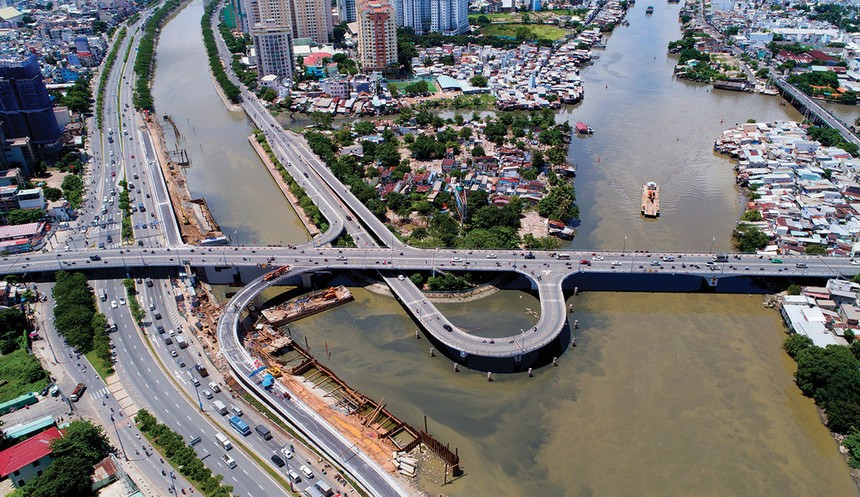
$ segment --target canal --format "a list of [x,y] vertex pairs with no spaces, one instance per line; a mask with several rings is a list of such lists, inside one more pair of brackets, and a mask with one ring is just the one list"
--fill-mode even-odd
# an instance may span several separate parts
[[[535,376],[499,376],[489,384],[482,373],[452,371],[451,363],[441,357],[430,358],[427,339],[415,340],[415,325],[393,299],[354,288],[355,302],[290,325],[295,336],[307,336],[312,351],[344,379],[417,427],[426,415],[431,433],[459,450],[467,476],[444,487],[441,467],[418,483],[430,494],[476,497],[549,495],[582,496],[661,495],[858,496],[848,470],[810,400],[801,396],[792,379],[794,364],[779,348],[784,335],[777,312],[761,307],[761,296],[731,295],[594,293],[571,298],[580,327],[576,347],[560,359],[559,366],[540,369]],[[567,111],[563,118],[586,121],[596,129],[594,137],[574,140],[570,158],[578,165],[577,191],[584,219],[574,246],[619,249],[626,234],[629,248],[708,249],[714,235],[719,249],[729,248],[729,233],[742,208],[742,198],[734,183],[730,162],[711,154],[712,142],[724,127],[750,119],[798,118],[791,109],[779,107],[776,99],[746,94],[707,92],[705,87],[673,80],[665,44],[681,35],[676,20],[678,7],[658,5],[649,19],[639,4],[631,11],[631,27],[618,29],[595,65],[583,71],[587,90],[584,103]],[[207,198],[223,226],[251,226],[258,239],[275,240],[304,237],[274,188],[268,189],[267,176],[251,152],[239,154],[250,128],[243,117],[227,112],[212,89],[199,39],[200,4],[191,5],[166,26],[159,47],[155,97],[159,108],[196,128],[190,152],[206,151],[188,173],[192,189]],[[506,291],[472,303],[439,306],[454,322],[485,336],[501,336],[533,323],[540,303],[530,294]],[[636,206],[642,182],[655,179],[664,187],[664,217],[655,222],[642,222]],[[254,189],[244,190],[244,181],[256,181]]]
[[204,197],[225,235],[242,244],[279,244],[300,243],[308,240],[307,232],[247,140],[253,128],[243,112],[230,112],[221,101],[213,85],[203,44],[200,21],[203,11],[203,2],[195,0],[177,14],[163,29],[158,43],[153,95],[158,113],[172,115],[183,136],[192,165],[186,172],[189,189],[195,197]]

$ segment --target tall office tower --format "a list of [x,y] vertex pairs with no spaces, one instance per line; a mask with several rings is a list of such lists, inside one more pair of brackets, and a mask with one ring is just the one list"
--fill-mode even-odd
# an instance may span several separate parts
[[29,137],[32,143],[38,147],[45,147],[59,144],[61,133],[54,113],[49,95],[42,77],[38,60],[34,54],[22,60],[0,60],[0,118],[3,132],[8,139]]
[[358,45],[359,61],[364,71],[381,71],[397,63],[397,45],[394,8],[388,0],[357,0],[357,7],[359,20],[358,31]]
[[468,0],[429,0],[431,13],[430,16],[430,31],[437,32],[447,35],[457,35],[467,32],[469,28],[468,17]]
[[245,0],[247,5],[245,9],[249,28],[252,30],[256,27],[265,28],[290,28],[292,25],[292,4],[290,0]]
[[430,0],[395,0],[394,8],[396,13],[396,27],[411,27],[416,34],[423,34],[430,29],[430,21],[431,11]]
[[339,17],[341,22],[345,22],[349,23],[357,21],[356,4],[356,0],[337,0],[337,5]]
[[294,71],[292,37],[289,30],[269,28],[253,29],[253,38],[258,60],[258,73],[260,77],[271,75],[283,77],[288,81],[292,79]]
[[304,38],[308,38],[319,44],[327,43],[330,41],[333,28],[332,12],[331,7],[330,0],[292,0],[292,27],[294,39]]
[[294,70],[293,51],[292,6],[291,0],[246,0],[246,6],[245,10],[249,29],[253,40],[258,62],[258,76],[261,78],[268,75],[274,75],[292,79]]

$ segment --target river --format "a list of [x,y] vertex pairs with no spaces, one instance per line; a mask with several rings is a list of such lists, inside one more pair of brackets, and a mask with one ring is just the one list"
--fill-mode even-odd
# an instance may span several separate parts
[[[483,374],[469,371],[454,373],[449,360],[429,357],[429,342],[414,339],[415,325],[395,300],[354,287],[356,301],[290,325],[295,336],[306,335],[313,351],[344,379],[417,427],[426,415],[431,433],[459,450],[466,476],[444,487],[440,470],[419,481],[428,493],[471,497],[552,495],[579,496],[659,495],[664,496],[858,496],[846,466],[811,401],[801,395],[792,380],[794,364],[779,348],[784,336],[777,312],[762,308],[760,295],[593,293],[570,299],[581,327],[576,333],[578,346],[561,357],[558,367],[542,368],[533,379],[522,375],[498,376],[489,384]],[[595,65],[585,70],[586,101],[567,112],[571,120],[585,120],[597,130],[593,137],[574,140],[570,157],[579,167],[577,189],[583,220],[574,246],[618,249],[628,235],[627,248],[670,248],[707,250],[714,235],[718,248],[729,248],[729,233],[742,208],[742,198],[734,183],[730,162],[712,154],[712,143],[722,129],[742,120],[799,117],[772,97],[707,91],[705,87],[672,80],[665,44],[679,36],[676,7],[659,5],[648,19],[641,4],[631,10],[631,27],[618,29]],[[194,48],[202,9],[194,4],[166,26],[158,52],[157,87],[167,71],[164,56],[179,68],[193,89],[155,92],[158,107],[196,126],[201,145],[238,150],[250,128],[243,118],[226,112],[212,90],[207,74],[194,69],[205,57]],[[247,197],[218,176],[237,172],[226,168],[207,176],[205,168],[224,168],[216,153],[208,160],[196,159],[188,177],[192,190],[206,196],[216,213],[231,211],[222,224],[236,226],[292,216],[272,189]],[[485,336],[501,336],[532,323],[540,303],[530,294],[504,291],[477,302],[439,306],[454,322]],[[664,216],[654,223],[640,220],[636,206],[642,181],[657,180],[664,187]],[[259,237],[274,241],[298,228],[266,222],[257,228]],[[257,176],[249,158],[241,170],[243,180]],[[275,202],[280,210],[263,211],[257,202]],[[174,53],[168,43],[183,43]],[[332,357],[323,358],[326,343]]]
[[183,136],[192,165],[186,172],[189,189],[195,197],[204,197],[223,232],[241,244],[287,244],[308,241],[307,233],[297,216],[246,139],[254,128],[243,112],[230,112],[220,101],[210,74],[199,22],[203,12],[203,2],[195,0],[177,14],[162,31],[157,49],[157,63],[153,88],[154,102],[159,113],[172,115]]
[[[569,159],[577,168],[576,190],[582,223],[572,244],[574,248],[598,247],[615,250],[628,249],[708,251],[715,236],[714,251],[731,249],[731,232],[743,209],[743,196],[734,185],[733,163],[713,152],[713,143],[723,130],[747,120],[798,120],[802,116],[790,106],[779,106],[780,97],[715,90],[708,85],[673,79],[673,68],[678,58],[667,56],[667,43],[681,37],[677,5],[657,5],[653,16],[644,15],[645,6],[638,4],[627,13],[631,26],[618,28],[609,38],[606,51],[595,51],[601,58],[581,71],[586,95],[582,103],[560,114],[559,120],[584,121],[596,130],[594,135],[573,139]],[[661,186],[661,217],[657,220],[645,220],[639,214],[642,184],[654,180]]]

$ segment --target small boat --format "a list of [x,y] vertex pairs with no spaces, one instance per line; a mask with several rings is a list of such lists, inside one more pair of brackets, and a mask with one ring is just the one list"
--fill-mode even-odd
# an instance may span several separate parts
[[660,188],[655,182],[650,181],[643,185],[641,209],[641,214],[647,218],[657,218],[660,214]]
[[649,14],[653,14],[654,10],[654,7],[652,6],[648,6],[646,10],[646,14],[651,15]]
[[576,122],[575,127],[577,134],[593,134],[594,130],[583,122]]

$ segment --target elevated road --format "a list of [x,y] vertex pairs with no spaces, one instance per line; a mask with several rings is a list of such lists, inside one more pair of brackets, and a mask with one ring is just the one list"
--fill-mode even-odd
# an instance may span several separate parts
[[[860,266],[847,258],[825,257],[785,256],[775,261],[753,255],[738,255],[726,262],[713,264],[711,255],[698,253],[662,254],[674,258],[674,262],[663,262],[658,254],[571,251],[563,253],[569,260],[557,258],[546,252],[525,253],[509,252],[403,249],[379,248],[367,249],[290,247],[173,247],[98,251],[99,260],[90,260],[96,253],[71,251],[63,253],[7,257],[0,260],[0,274],[52,272],[58,269],[88,270],[163,267],[216,267],[220,268],[289,265],[297,272],[335,271],[339,269],[376,270],[386,275],[389,283],[403,283],[410,271],[425,271],[432,267],[451,271],[515,272],[529,279],[540,297],[542,313],[537,328],[530,331],[511,330],[507,338],[498,338],[492,343],[457,329],[425,301],[420,292],[407,290],[398,293],[399,298],[434,339],[467,357],[512,358],[533,352],[556,339],[562,333],[567,318],[562,287],[566,279],[577,274],[696,276],[715,288],[721,279],[741,277],[786,277],[793,278],[850,276],[860,272]],[[615,278],[616,290],[625,290],[626,278]]]
[[[261,276],[241,289],[225,307],[218,323],[218,339],[221,352],[228,361],[240,380],[259,397],[283,413],[325,452],[327,457],[342,468],[347,466],[362,485],[374,496],[396,497],[410,495],[399,482],[362,452],[354,449],[354,443],[346,439],[332,426],[299,399],[291,397],[280,383],[276,383],[275,391],[266,390],[258,385],[258,379],[251,378],[250,373],[258,369],[261,364],[244,348],[238,334],[239,322],[243,311],[262,291],[276,283],[266,281]],[[282,281],[309,271],[314,271],[315,267],[305,267],[292,271],[278,280]]]
[[771,78],[780,89],[794,101],[816,117],[822,123],[838,131],[845,140],[860,147],[860,139],[842,122],[826,109],[813,99],[788,82],[783,78],[771,72]]

